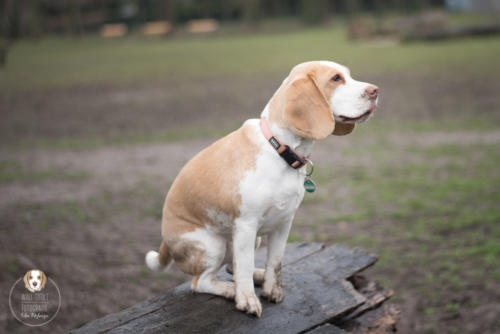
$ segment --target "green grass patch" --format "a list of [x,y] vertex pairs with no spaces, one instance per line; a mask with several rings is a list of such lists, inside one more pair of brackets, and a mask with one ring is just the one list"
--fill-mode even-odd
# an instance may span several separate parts
[[[395,281],[404,280],[401,284],[426,298],[426,316],[442,312],[455,313],[459,311],[455,301],[446,298],[460,293],[478,279],[492,281],[500,277],[499,263],[500,253],[500,175],[498,171],[500,156],[497,143],[474,139],[469,143],[429,142],[421,146],[410,142],[402,143],[383,140],[380,133],[367,147],[365,140],[353,141],[348,150],[358,152],[348,158],[358,162],[333,170],[316,169],[323,181],[320,185],[334,191],[340,181],[349,188],[349,192],[333,198],[334,214],[325,218],[320,211],[308,215],[317,214],[319,224],[315,228],[320,231],[323,224],[344,225],[333,231],[339,231],[327,239],[365,248],[380,255],[376,270],[381,270],[391,277],[388,286],[395,286]],[[369,155],[369,166],[356,156]],[[315,238],[319,241],[325,236],[317,234]],[[306,206],[302,210],[315,210]],[[407,159],[405,163],[401,162],[401,158]]]
[[25,150],[39,148],[53,150],[63,150],[82,151],[96,149],[105,146],[117,146],[136,145],[160,142],[169,143],[202,138],[219,138],[233,131],[237,126],[229,128],[185,128],[181,130],[170,130],[163,132],[133,133],[116,135],[110,137],[102,136],[90,136],[74,137],[74,136],[50,138],[25,138],[14,144],[6,144],[8,150]]
[[84,205],[76,201],[53,201],[55,202],[43,203],[26,203],[15,205],[16,212],[20,213],[20,216],[16,217],[15,219],[24,224],[32,224],[37,228],[41,230],[46,230],[58,225],[67,224],[86,224],[93,221],[92,216]]
[[83,181],[89,178],[89,172],[78,170],[72,171],[62,170],[54,168],[39,170],[32,170],[24,168],[18,163],[15,161],[0,161],[0,184],[5,183],[19,182],[28,183],[36,183],[48,180],[80,181]]
[[[455,113],[452,118],[449,114],[444,115],[442,119],[420,117],[417,113],[403,117],[392,117],[388,119],[382,114],[381,117],[376,116],[370,120],[367,126],[363,126],[362,131],[354,131],[352,136],[356,139],[358,132],[361,139],[371,135],[377,136],[376,140],[383,140],[383,135],[388,134],[400,133],[417,134],[424,134],[445,131],[448,133],[452,133],[468,131],[496,131],[500,122],[500,113],[493,113],[479,117],[474,117],[469,114],[463,113]],[[384,109],[382,103],[381,109]]]
[[288,242],[290,243],[294,242],[298,242],[302,240],[300,236],[295,234],[290,233],[288,237]]
[[19,263],[17,258],[13,257],[3,257],[0,261],[0,267],[2,270],[2,272],[6,272],[16,274],[19,272],[21,267]]
[[105,191],[87,199],[81,200],[48,201],[43,203],[25,202],[14,204],[6,211],[0,219],[33,226],[41,230],[47,230],[65,224],[76,225],[99,224],[105,223],[118,213],[126,213],[129,218],[139,221],[152,217],[156,220],[161,221],[162,208],[166,190],[170,187],[166,184],[153,184],[148,181],[144,181],[127,190],[115,193]]
[[345,29],[337,26],[326,26],[287,33],[245,35],[235,36],[218,36],[210,38],[175,39],[171,40],[137,38],[133,37],[114,40],[107,40],[94,37],[86,37],[77,39],[49,38],[37,41],[24,40],[14,44],[9,53],[7,66],[2,71],[0,77],[0,88],[20,90],[59,87],[93,83],[125,83],[146,81],[185,80],[201,77],[211,77],[224,75],[253,76],[257,73],[286,73],[293,65],[307,60],[322,59],[334,60],[351,67],[355,75],[393,73],[401,71],[420,72],[451,71],[489,75],[500,72],[500,63],[496,61],[500,56],[500,37],[455,40],[438,43],[413,43],[408,45],[353,42],[347,40]]

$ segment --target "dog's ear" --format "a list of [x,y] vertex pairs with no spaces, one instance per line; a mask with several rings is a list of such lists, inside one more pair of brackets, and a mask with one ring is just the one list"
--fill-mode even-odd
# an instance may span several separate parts
[[42,278],[41,285],[41,289],[43,289],[46,283],[47,279],[46,275],[43,271],[39,270],[39,271],[41,274]]
[[335,126],[333,133],[333,135],[342,136],[346,135],[352,132],[355,126],[354,124],[344,123],[336,123]]
[[28,270],[24,276],[23,280],[25,284],[25,287],[28,289],[30,289],[29,282],[29,276],[31,272],[31,270],[29,270],[29,272]]
[[334,130],[335,122],[329,104],[324,95],[319,88],[317,84],[315,75],[312,71],[304,75],[289,79],[290,81],[285,89],[285,103],[283,115],[287,127],[296,134],[302,137],[317,140],[326,139]]

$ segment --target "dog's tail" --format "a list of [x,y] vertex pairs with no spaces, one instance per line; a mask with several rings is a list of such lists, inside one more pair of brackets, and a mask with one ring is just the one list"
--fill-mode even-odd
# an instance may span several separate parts
[[159,252],[152,250],[147,253],[145,257],[145,261],[148,268],[154,271],[159,271],[165,269],[171,262],[172,258],[164,241],[160,244]]

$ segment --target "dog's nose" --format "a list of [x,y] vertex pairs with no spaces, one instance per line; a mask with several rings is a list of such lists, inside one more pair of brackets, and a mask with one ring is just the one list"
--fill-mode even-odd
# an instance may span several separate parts
[[370,85],[365,88],[365,93],[368,98],[372,100],[376,99],[378,95],[378,87],[374,85]]
[[38,283],[36,281],[32,283],[34,284],[32,285],[37,286]]

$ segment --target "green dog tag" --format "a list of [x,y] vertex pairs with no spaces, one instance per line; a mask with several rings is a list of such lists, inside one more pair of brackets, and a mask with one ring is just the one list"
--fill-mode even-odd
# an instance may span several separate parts
[[311,193],[315,192],[316,188],[315,182],[311,179],[307,177],[304,182],[304,187],[307,192]]

